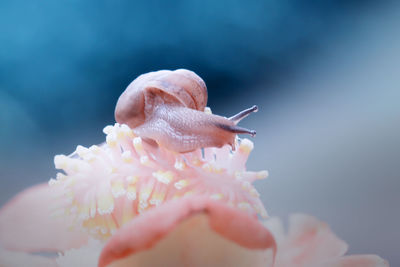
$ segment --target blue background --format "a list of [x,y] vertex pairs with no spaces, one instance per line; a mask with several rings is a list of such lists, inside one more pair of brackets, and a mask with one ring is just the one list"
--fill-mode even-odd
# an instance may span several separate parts
[[256,103],[261,110],[242,122],[242,126],[257,130],[255,149],[248,164],[250,170],[268,169],[271,177],[256,184],[270,214],[284,217],[293,212],[306,212],[328,222],[337,234],[350,244],[350,253],[376,253],[389,260],[392,266],[400,265],[398,250],[400,246],[400,198],[399,193],[400,137],[400,4],[396,1],[285,0],[247,1],[122,1],[66,0],[52,1],[2,0],[0,7],[0,205],[27,186],[46,181],[55,174],[53,160],[54,154],[70,154],[78,144],[87,146],[103,142],[102,130],[105,125],[114,123],[113,112],[117,98],[129,83],[140,74],[153,70],[187,68],[196,72],[206,81],[209,91],[209,105],[215,113],[228,116]]

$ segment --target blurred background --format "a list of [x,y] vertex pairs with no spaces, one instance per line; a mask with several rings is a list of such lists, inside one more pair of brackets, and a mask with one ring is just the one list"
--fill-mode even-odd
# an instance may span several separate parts
[[286,219],[288,214],[296,212],[309,213],[329,223],[335,232],[350,244],[350,253],[375,253],[389,260],[392,266],[400,266],[400,189],[400,5],[399,1],[333,0],[323,1],[301,0],[223,1],[206,0],[200,1],[117,1],[71,0],[48,1],[2,0],[0,7],[0,204],[30,185],[47,181],[56,174],[53,163],[54,154],[70,154],[78,144],[86,146],[104,142],[103,127],[114,122],[113,113],[117,98],[129,83],[141,73],[162,69],[188,68],[196,72],[206,81],[209,91],[209,105],[214,113],[229,116],[256,103],[261,110],[242,122],[242,126],[257,130],[254,150],[247,165],[251,170],[269,169],[270,177],[256,185],[270,214]]

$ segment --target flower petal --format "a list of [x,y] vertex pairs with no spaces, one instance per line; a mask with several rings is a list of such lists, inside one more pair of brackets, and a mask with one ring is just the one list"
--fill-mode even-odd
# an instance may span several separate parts
[[41,256],[33,255],[26,253],[8,251],[0,249],[0,266],[5,267],[24,267],[28,266],[33,267],[56,267],[57,265],[54,259],[46,258]]
[[348,250],[348,245],[334,234],[326,223],[322,222],[311,216],[300,214],[295,214],[290,216],[289,221],[288,242],[284,245],[287,246],[286,251],[292,247],[292,253],[290,256],[293,264],[304,264],[318,262],[325,259],[328,259],[342,256]]
[[346,256],[339,259],[335,259],[330,261],[327,261],[322,264],[318,265],[318,267],[389,267],[389,263],[385,260],[376,255],[352,255],[350,256]]
[[[276,247],[275,240],[268,230],[254,217],[223,204],[204,197],[187,197],[179,200],[171,201],[145,213],[133,220],[115,234],[106,245],[101,254],[99,261],[99,266],[103,267],[113,262],[117,266],[123,265],[136,266],[214,266],[252,266],[267,266],[268,262],[272,262]],[[117,260],[126,257],[121,262]]]
[[56,258],[57,266],[60,267],[82,266],[89,267],[94,267],[98,265],[98,261],[101,251],[105,244],[99,240],[89,239],[87,244],[79,248],[75,249],[70,249],[65,251]]
[[346,243],[338,238],[331,230],[327,224],[322,222],[311,216],[300,214],[294,214],[289,217],[289,227],[288,234],[285,235],[281,221],[276,218],[272,218],[265,221],[264,224],[271,232],[274,236],[277,244],[276,266],[313,266],[329,259],[335,259],[340,257],[346,252],[348,247]]
[[282,222],[280,218],[276,217],[272,217],[268,219],[263,221],[263,225],[268,228],[273,235],[278,246],[286,239],[286,233]]
[[16,250],[21,250],[34,252],[49,251],[57,251],[79,246],[87,241],[86,234],[76,231],[70,231],[67,229],[69,222],[66,216],[58,217],[52,216],[52,208],[54,194],[59,194],[58,189],[51,188],[46,184],[42,184],[30,188],[20,193],[16,196],[4,206],[0,209],[0,245],[7,249]]

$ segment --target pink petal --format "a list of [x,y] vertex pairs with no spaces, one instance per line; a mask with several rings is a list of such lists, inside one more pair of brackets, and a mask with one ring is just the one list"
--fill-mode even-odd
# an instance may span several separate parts
[[[218,264],[215,266],[267,266],[267,262],[272,260],[276,247],[274,239],[270,233],[256,218],[216,201],[201,197],[188,197],[179,200],[175,200],[148,211],[130,222],[113,236],[106,245],[101,254],[99,262],[99,266],[103,267],[119,259],[126,257],[121,263],[128,261],[131,266],[212,266],[209,264]],[[272,247],[269,255],[265,252]]]
[[52,259],[20,252],[14,252],[2,250],[0,248],[0,266],[9,267],[23,267],[27,266],[34,267],[55,267],[57,266],[56,261]]
[[348,247],[346,243],[338,238],[331,230],[327,224],[319,221],[314,217],[302,214],[295,214],[290,216],[289,221],[289,230],[287,235],[284,234],[282,224],[279,219],[271,218],[264,223],[274,236],[277,244],[276,266],[282,267],[293,266],[310,266],[327,260],[328,259],[337,258],[341,256],[346,252]]
[[16,196],[4,206],[0,209],[0,245],[8,249],[29,251],[33,252],[46,251],[57,251],[79,246],[87,241],[86,234],[76,231],[69,231],[67,228],[70,222],[64,217],[56,217],[52,216],[54,199],[54,194],[61,193],[57,189],[51,188],[46,184],[42,184],[30,188],[20,193]]
[[348,248],[347,244],[341,240],[334,234],[326,223],[318,221],[316,218],[302,214],[294,214],[289,218],[288,246],[293,246],[296,251],[292,257],[293,263],[311,263],[326,259],[338,257],[344,255]]
[[320,267],[389,267],[389,263],[385,260],[375,255],[352,255],[350,256],[346,256],[339,259],[335,259],[330,261],[327,261],[322,264],[318,265]]
[[273,235],[278,247],[286,238],[286,233],[281,220],[277,217],[272,217],[268,219],[263,221],[264,226],[268,228],[272,234]]

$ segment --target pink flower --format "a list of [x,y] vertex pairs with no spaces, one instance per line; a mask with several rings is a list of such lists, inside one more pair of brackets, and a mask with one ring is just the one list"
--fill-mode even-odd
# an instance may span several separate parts
[[255,218],[217,201],[202,197],[191,197],[172,201],[152,210],[133,220],[111,237],[103,249],[99,261],[99,267],[106,266],[111,263],[115,266],[267,266],[272,263],[276,245],[273,237],[269,231]]
[[79,247],[87,243],[88,236],[78,231],[67,230],[71,222],[69,217],[60,217],[56,218],[51,216],[52,210],[51,204],[54,200],[55,191],[46,184],[42,184],[27,189],[20,193],[12,199],[4,206],[0,210],[0,266],[12,267],[15,266],[57,266],[55,260],[35,255],[28,253],[43,252],[56,252]]
[[265,226],[273,233],[277,246],[277,252],[274,267],[288,267],[292,266],[301,267],[383,267],[390,265],[384,260],[376,255],[359,255],[343,256],[348,249],[348,245],[334,234],[326,223],[319,221],[314,217],[302,214],[294,214],[289,217],[289,227],[287,235],[283,228],[281,221],[277,218],[271,218],[265,221]]
[[58,155],[54,158],[56,168],[62,169],[65,173],[58,173],[56,179],[51,179],[49,184],[63,194],[55,205],[55,213],[66,214],[72,218],[77,226],[82,227],[93,237],[107,239],[119,228],[140,214],[167,201],[191,195],[202,195],[225,203],[254,215],[258,214],[266,219],[267,213],[259,198],[259,194],[251,184],[254,180],[266,178],[267,171],[255,172],[246,171],[245,164],[253,145],[251,141],[246,139],[236,142],[237,151],[231,152],[229,145],[222,148],[207,148],[188,153],[182,154],[170,151],[162,147],[154,147],[142,141],[140,137],[135,136],[129,126],[116,124],[105,127],[104,131],[107,135],[105,144],[88,148],[78,146],[75,153],[71,156]]
[[[85,248],[87,235],[79,235],[79,232],[72,232],[68,236],[67,223],[50,217],[50,210],[43,207],[43,201],[48,201],[53,194],[49,187],[40,185],[21,193],[2,209],[0,213],[0,242],[3,249],[0,253],[0,266],[79,266],[84,258],[90,265],[80,266],[97,266],[97,258],[90,258],[97,257],[102,249],[101,255],[98,262],[100,266],[105,266],[110,263],[121,264],[125,261],[122,257],[135,253],[134,261],[142,266],[201,266],[212,264],[216,266],[234,266],[233,263],[241,263],[235,266],[264,266],[267,261],[272,261],[272,254],[275,249],[275,241],[270,232],[254,217],[245,212],[229,206],[220,201],[203,196],[190,196],[170,201],[146,212],[132,220],[119,230],[105,243]],[[15,250],[29,252],[67,251],[64,256],[56,260],[30,254],[11,252]],[[69,249],[74,247],[82,249],[73,249],[70,254]],[[152,247],[149,254],[144,251]],[[130,256],[126,260],[132,261]],[[272,252],[267,252],[270,247]]]
[[[273,266],[277,267],[296,266],[389,266],[386,262],[377,256],[364,255],[342,257],[348,246],[336,237],[325,224],[305,215],[296,215],[291,218],[289,232],[285,234],[279,221],[273,218],[261,223],[256,216],[268,217],[255,189],[251,184],[254,180],[266,177],[266,172],[250,172],[245,170],[245,163],[253,145],[249,140],[237,140],[237,150],[233,152],[227,147],[206,149],[184,154],[175,153],[161,148],[156,148],[146,144],[127,127],[116,124],[105,128],[107,142],[103,145],[86,148],[79,146],[72,156],[55,156],[56,167],[64,171],[46,185],[39,185],[26,190],[15,197],[0,210],[0,266],[200,266]],[[59,252],[59,256],[47,257],[33,252]]]
[[[134,266],[262,266],[266,267],[307,266],[368,267],[389,266],[387,262],[375,255],[343,256],[348,246],[332,233],[327,225],[305,215],[293,215],[290,220],[289,233],[284,235],[281,223],[275,218],[268,219],[264,226],[256,218],[223,203],[206,197],[191,196],[169,202],[146,212],[132,220],[119,230],[105,243],[84,245],[87,235],[80,236],[74,232],[68,233],[64,223],[52,221],[41,203],[53,193],[44,186],[37,186],[20,194],[0,211],[0,228],[1,244],[5,250],[0,251],[0,266],[80,266]],[[56,260],[30,254],[12,251],[9,249],[32,252],[65,250],[66,254]],[[82,248],[67,250],[77,246]]]

